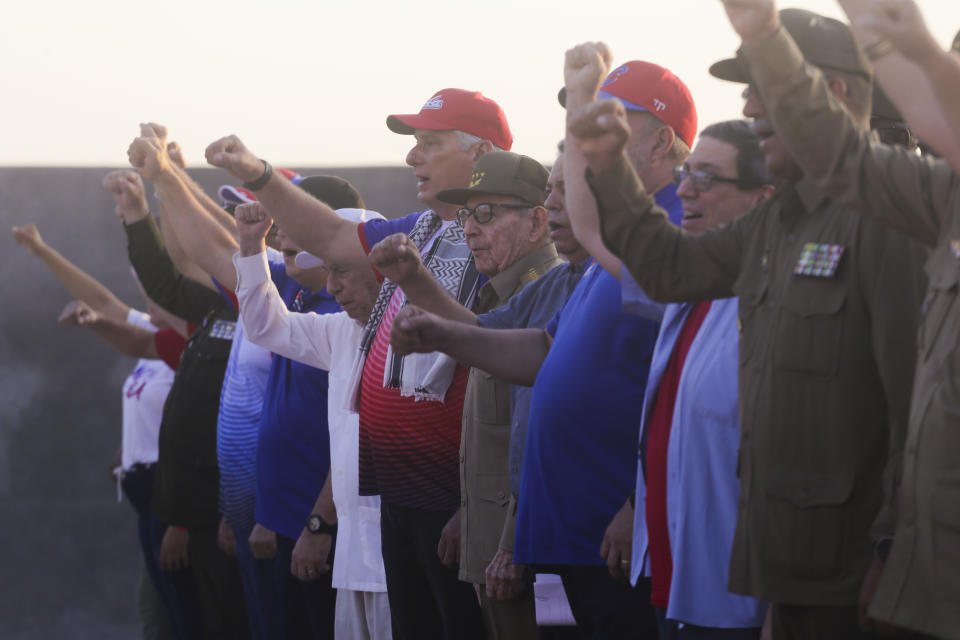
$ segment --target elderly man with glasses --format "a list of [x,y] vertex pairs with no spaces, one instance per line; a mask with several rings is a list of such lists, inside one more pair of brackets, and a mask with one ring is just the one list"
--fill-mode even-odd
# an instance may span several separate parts
[[[480,586],[481,606],[487,638],[535,638],[537,633],[531,573],[510,563],[504,568],[507,578],[488,586],[485,572],[500,549],[504,536],[512,550],[513,516],[510,507],[510,486],[511,384],[478,368],[470,369],[464,402],[460,463],[461,505],[459,516],[460,548],[441,548],[442,557],[452,565],[459,558],[459,579]],[[467,188],[440,191],[436,196],[443,202],[462,206],[455,212],[478,271],[490,279],[481,287],[474,311],[484,313],[506,304],[512,297],[547,271],[562,264],[548,233],[546,198],[548,173],[538,162],[528,157],[504,151],[493,151],[480,158]],[[455,304],[421,264],[417,250],[406,234],[394,234],[374,246],[369,257],[376,268],[403,288],[411,302],[430,306],[432,301],[446,299]]]

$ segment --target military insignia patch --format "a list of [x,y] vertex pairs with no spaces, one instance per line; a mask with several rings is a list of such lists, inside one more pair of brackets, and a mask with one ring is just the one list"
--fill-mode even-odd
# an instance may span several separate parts
[[820,243],[805,243],[799,259],[793,271],[794,275],[798,275],[829,278],[834,276],[838,267],[845,249],[843,245]]
[[469,188],[472,188],[478,185],[485,176],[485,172],[482,171],[478,172],[474,172],[471,177]]

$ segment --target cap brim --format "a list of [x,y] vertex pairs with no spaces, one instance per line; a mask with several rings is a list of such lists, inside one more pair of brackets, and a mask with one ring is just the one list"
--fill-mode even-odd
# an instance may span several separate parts
[[322,266],[326,263],[322,259],[306,251],[300,251],[295,257],[295,262],[296,266],[302,269],[308,269]]
[[713,76],[719,79],[733,82],[749,84],[750,81],[742,66],[736,58],[732,58],[719,61],[710,66],[709,73]]
[[429,130],[450,130],[456,128],[446,123],[440,121],[436,118],[429,115],[419,114],[403,114],[399,115],[390,115],[387,119],[387,125],[390,130],[396,133],[404,135],[410,135],[414,134],[416,129]]

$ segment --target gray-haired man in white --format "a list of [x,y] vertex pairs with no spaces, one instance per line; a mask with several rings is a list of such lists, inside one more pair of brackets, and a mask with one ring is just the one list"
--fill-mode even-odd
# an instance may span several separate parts
[[[331,584],[337,589],[335,636],[341,640],[389,640],[392,636],[390,613],[380,542],[380,500],[378,496],[359,496],[358,448],[359,416],[349,410],[349,395],[352,385],[352,372],[365,323],[376,300],[380,285],[370,265],[361,253],[355,265],[326,263],[307,253],[297,255],[297,265],[303,267],[323,266],[328,272],[326,289],[341,305],[344,311],[334,314],[296,313],[288,311],[271,280],[265,252],[265,237],[273,221],[260,203],[238,206],[236,214],[241,250],[233,257],[238,277],[237,295],[243,324],[249,340],[277,354],[329,371],[328,415],[332,493],[337,515],[336,550]],[[373,212],[356,209],[341,209],[336,212],[342,217],[358,223],[383,216]],[[325,498],[322,494],[316,503],[320,505]]]

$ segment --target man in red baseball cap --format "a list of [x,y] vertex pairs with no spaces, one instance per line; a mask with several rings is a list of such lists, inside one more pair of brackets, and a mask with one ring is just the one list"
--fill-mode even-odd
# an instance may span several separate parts
[[[361,353],[353,373],[353,407],[360,415],[359,493],[381,496],[381,540],[395,638],[478,638],[483,635],[479,607],[472,585],[458,580],[459,522],[459,447],[467,369],[440,354],[397,355],[389,349],[390,328],[406,297],[393,281],[385,280],[361,340]],[[440,202],[436,194],[442,190],[468,188],[476,160],[491,150],[511,148],[512,136],[500,106],[478,92],[446,88],[430,97],[417,114],[391,115],[386,122],[392,131],[413,136],[415,141],[406,158],[417,179],[418,198],[428,209],[397,219],[358,223],[341,218],[331,208],[292,186],[289,181],[274,178],[269,163],[258,158],[235,136],[224,137],[207,147],[207,162],[226,169],[244,182],[296,244],[332,265],[356,263],[379,241],[395,233],[407,233],[423,255],[423,262],[449,294],[469,308],[481,283],[461,227],[454,223],[458,205]]]
[[[584,49],[576,48],[569,51],[565,75],[565,85],[557,97],[569,114],[575,114],[586,104],[596,99],[616,99],[624,105],[632,131],[626,145],[627,157],[648,188],[671,214],[671,222],[679,226],[682,219],[682,210],[673,180],[674,168],[681,165],[689,155],[697,130],[697,112],[691,93],[683,81],[666,68],[650,62],[636,60],[627,62],[614,69],[599,83],[603,70],[570,58],[584,57]],[[595,202],[584,179],[585,163],[574,141],[567,141],[564,153],[568,208],[574,234],[591,256],[612,275],[619,279],[622,267],[620,260],[609,251],[600,239]]]

